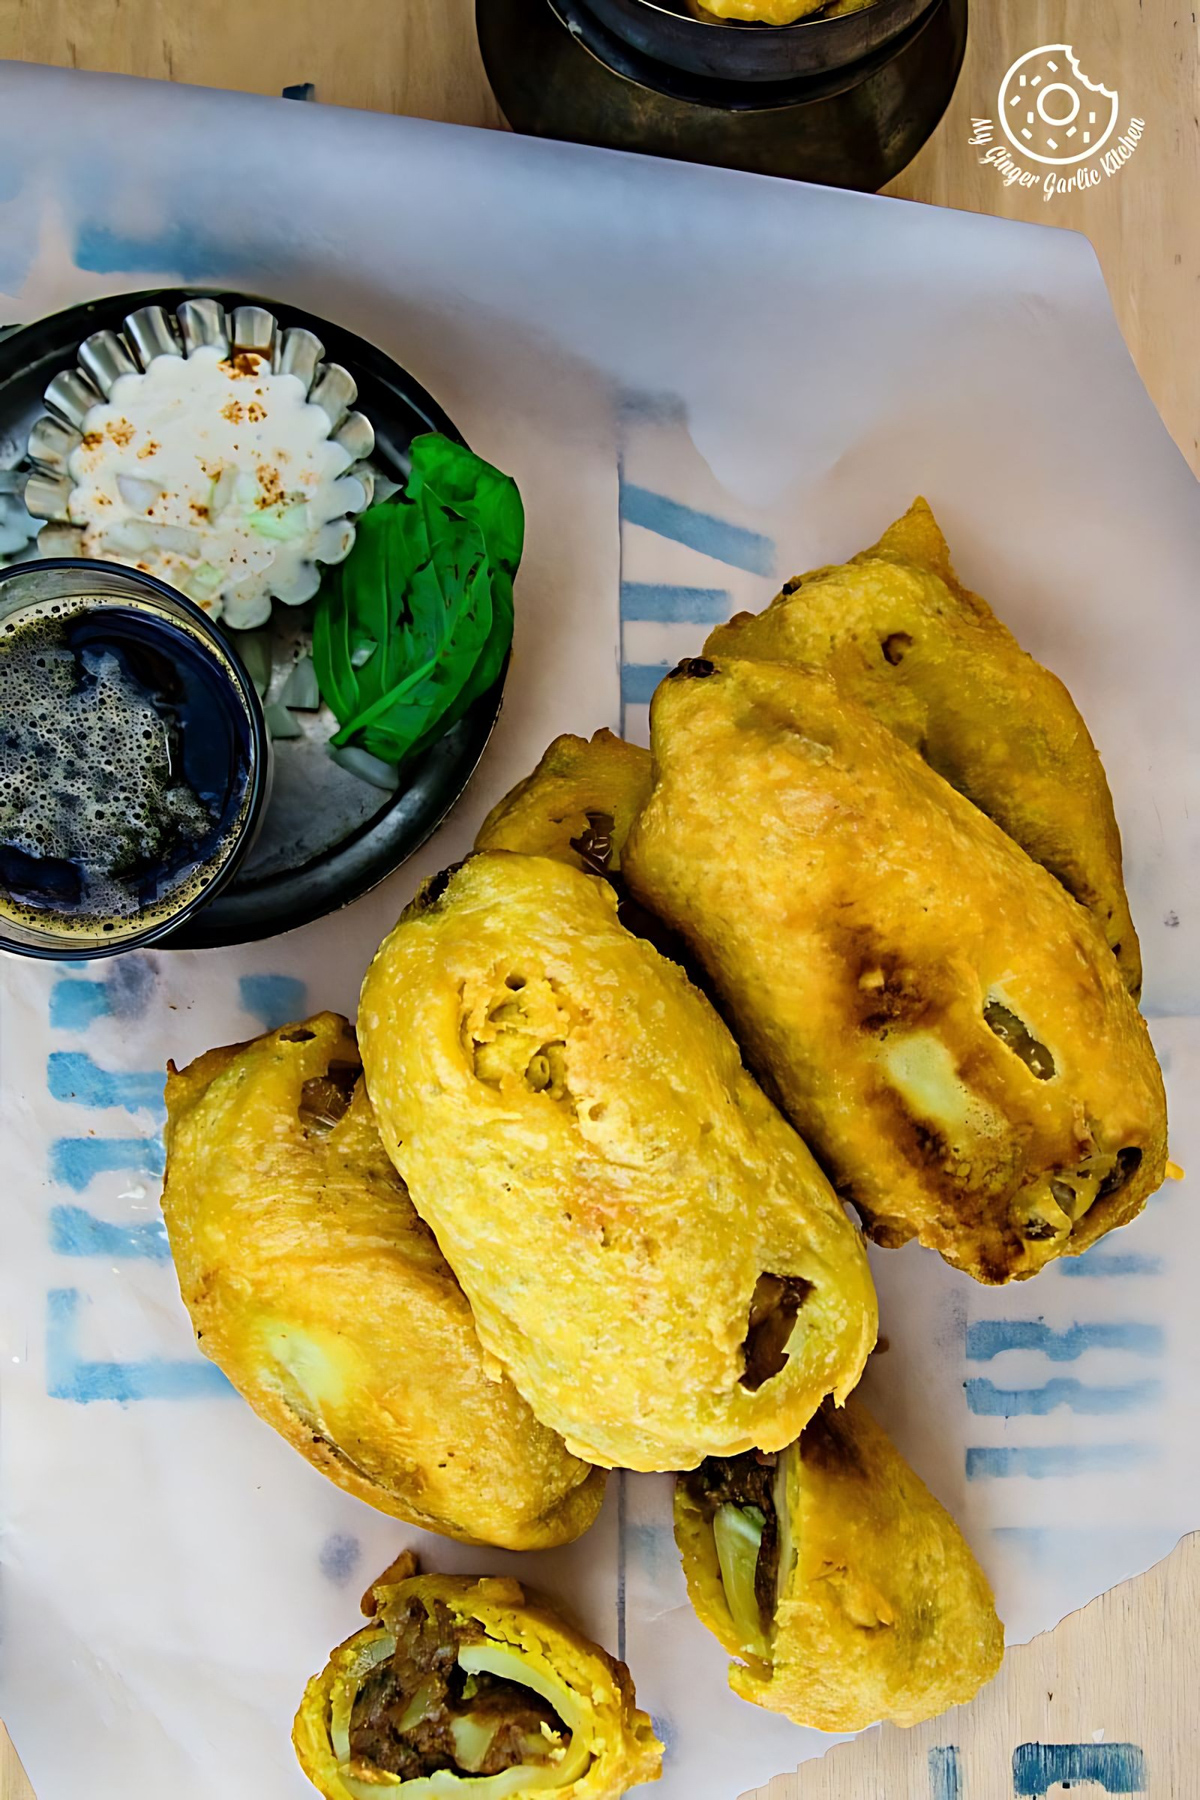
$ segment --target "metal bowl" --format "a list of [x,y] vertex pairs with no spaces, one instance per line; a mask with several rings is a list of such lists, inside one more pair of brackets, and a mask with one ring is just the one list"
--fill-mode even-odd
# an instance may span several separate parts
[[154,646],[166,659],[176,658],[182,636],[205,657],[223,711],[237,721],[233,729],[242,746],[238,754],[245,765],[244,797],[237,817],[225,837],[219,861],[211,864],[204,885],[183,884],[170,915],[161,910],[89,925],[77,920],[74,929],[57,928],[47,915],[0,919],[0,948],[37,958],[91,960],[158,943],[180,930],[227,887],[256,840],[270,796],[271,749],[261,702],[249,675],[219,629],[200,607],[155,577],[128,567],[85,558],[44,557],[0,569],[0,617],[11,622],[51,603],[83,599],[100,608],[136,609],[156,631]]
[[723,82],[782,82],[827,77],[869,60],[890,48],[929,8],[933,0],[878,0],[859,11],[834,17],[802,19],[784,26],[702,17],[681,0],[584,0],[593,15],[628,46],[672,68]]
[[[355,518],[371,504],[374,477],[368,460],[374,448],[373,428],[363,412],[351,410],[358,391],[346,368],[324,361],[324,344],[312,332],[295,325],[284,328],[270,311],[256,304],[229,310],[212,298],[186,300],[174,316],[155,304],[130,312],[119,330],[96,331],[80,346],[78,367],[53,379],[45,395],[47,410],[29,434],[28,457],[32,465],[22,493],[28,514],[46,521],[38,535],[39,554],[73,557],[98,554],[87,546],[85,526],[72,523],[75,482],[70,467],[94,409],[111,401],[118,381],[143,376],[158,358],[184,359],[203,349],[225,359],[246,352],[262,358],[272,377],[285,374],[301,383],[307,401],[328,420],[328,438],[347,458],[343,476],[327,497],[330,508],[304,559],[264,591],[259,583],[249,597],[190,587],[167,565],[155,571],[229,628],[256,629],[269,621],[273,603],[302,604],[319,589],[322,568],[343,560],[354,544]],[[118,560],[138,564],[141,547]]]
[[[256,844],[227,887],[161,943],[162,948],[223,946],[260,939],[297,927],[343,906],[376,885],[417,850],[440,824],[466,786],[483,752],[498,716],[508,663],[492,687],[449,732],[403,772],[403,787],[394,793],[371,787],[331,761],[324,746],[335,725],[328,712],[304,716],[302,736],[273,744],[273,789]],[[285,328],[306,329],[322,342],[327,359],[346,368],[357,386],[359,406],[374,427],[373,468],[400,485],[408,472],[408,447],[415,436],[432,429],[463,443],[462,434],[419,383],[383,351],[329,321],[282,302],[218,290],[187,288],[120,294],[80,305],[0,335],[0,477],[22,464],[32,427],[44,410],[43,393],[56,375],[74,369],[80,344],[98,331],[120,331],[128,314],[151,305],[173,314],[187,301],[214,296],[230,312],[241,306],[265,306]],[[309,607],[275,607],[270,629],[284,658],[302,646],[311,613]]]

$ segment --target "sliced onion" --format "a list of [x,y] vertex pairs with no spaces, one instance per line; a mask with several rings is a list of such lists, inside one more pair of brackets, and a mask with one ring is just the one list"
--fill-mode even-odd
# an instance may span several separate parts
[[299,722],[286,706],[277,701],[266,703],[264,710],[264,716],[270,738],[274,740],[284,740],[297,739],[303,736],[303,731]]
[[189,527],[165,523],[149,522],[143,525],[139,523],[139,528],[148,534],[148,542],[163,550],[187,556],[202,557],[205,539],[199,530]]
[[272,646],[269,634],[261,631],[246,631],[230,626],[234,633],[234,647],[259,697],[265,696],[270,685],[272,673]]
[[431,1677],[420,1684],[410,1698],[397,1726],[400,1732],[409,1731],[435,1715],[442,1709],[438,1682]]
[[163,491],[161,486],[158,482],[133,475],[118,472],[117,485],[122,498],[134,512],[147,513]]
[[330,1740],[335,1755],[341,1763],[349,1762],[351,1753],[349,1732],[353,1703],[366,1676],[380,1663],[393,1653],[396,1647],[396,1640],[390,1632],[382,1631],[378,1636],[370,1638],[356,1653],[348,1668],[337,1677],[332,1685],[330,1699]]
[[305,711],[316,711],[320,708],[321,698],[312,657],[305,655],[296,662],[284,681],[279,698],[283,705],[294,710]]
[[541,1696],[554,1710],[572,1732],[576,1734],[586,1721],[580,1700],[564,1682],[540,1669],[518,1650],[489,1641],[482,1644],[470,1644],[460,1647],[457,1659],[460,1666],[470,1674],[487,1673],[516,1682]]
[[238,480],[238,472],[235,466],[224,465],[219,475],[212,484],[208,505],[209,519],[215,522],[224,511],[234,496]]
[[455,1759],[460,1768],[470,1773],[477,1773],[488,1754],[502,1722],[498,1716],[489,1720],[477,1718],[469,1713],[451,1718],[450,1729],[454,1744]]
[[127,520],[117,522],[106,528],[102,536],[102,547],[120,557],[124,555],[136,555],[151,551],[157,554],[158,548],[151,536],[148,525],[137,521]]
[[389,764],[358,747],[352,745],[344,747],[328,747],[328,754],[333,761],[350,773],[378,788],[388,791],[395,791],[399,786],[399,770],[395,765]]

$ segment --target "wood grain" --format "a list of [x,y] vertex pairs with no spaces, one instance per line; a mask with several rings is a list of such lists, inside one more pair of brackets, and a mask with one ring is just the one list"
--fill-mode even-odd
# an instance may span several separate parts
[[473,0],[271,0],[258,0],[252,9],[231,0],[0,0],[0,57],[187,82],[199,85],[278,95],[284,87],[314,82],[321,102],[483,126],[503,123],[486,81],[475,35]]
[[[886,191],[901,197],[1079,230],[1090,238],[1099,256],[1127,343],[1156,405],[1194,470],[1200,474],[1200,359],[1195,350],[1195,323],[1200,291],[1200,30],[1196,7],[1165,0],[970,0],[970,28],[965,63],[953,101],[934,137]],[[969,145],[972,116],[996,117],[996,98],[1004,74],[1015,59],[1041,44],[1072,43],[1087,75],[1119,90],[1121,121],[1138,115],[1147,127],[1135,154],[1115,176],[1082,193],[1045,199],[1041,191],[1006,187],[993,167],[980,162],[983,150]]]
[[[1096,245],[1129,347],[1165,421],[1193,467],[1200,473],[1200,358],[1194,353],[1194,326],[1200,286],[1200,29],[1193,5],[1162,0],[971,0],[967,59],[952,106],[931,141],[888,191],[901,197],[1077,228]],[[473,0],[259,0],[251,15],[231,0],[0,0],[0,56],[278,94],[284,86],[313,81],[321,101],[490,127],[502,122],[487,85],[475,40]],[[1043,43],[1072,42],[1087,73],[1120,89],[1123,119],[1133,112],[1147,122],[1136,156],[1117,176],[1082,194],[1045,202],[1039,189],[1008,188],[968,142],[972,115],[994,116],[999,83],[1013,58]]]
[[30,1784],[6,1729],[0,1720],[0,1800],[37,1800]]
[[[908,1732],[887,1726],[837,1748],[793,1774],[781,1776],[746,1800],[1014,1800],[1014,1758],[1023,1746],[1080,1746],[1072,1758],[1060,1757],[1059,1767],[1091,1757],[1095,1778],[1070,1780],[1071,1793],[1136,1792],[1155,1800],[1195,1800],[1200,1791],[1196,1706],[1200,1685],[1200,1649],[1195,1624],[1200,1597],[1200,1536],[1192,1536],[1152,1571],[1111,1591],[1030,1644],[1010,1651],[997,1678],[972,1704]],[[1111,1787],[1115,1766],[1135,1770],[1144,1764],[1144,1787]],[[1039,1759],[1027,1749],[1020,1759],[1026,1766]],[[1067,1800],[1066,1791],[1057,1783],[1048,1791]],[[948,1776],[957,1764],[957,1786]],[[1123,1744],[1141,1755],[1115,1750]],[[1102,1772],[1101,1757],[1113,1764]]]

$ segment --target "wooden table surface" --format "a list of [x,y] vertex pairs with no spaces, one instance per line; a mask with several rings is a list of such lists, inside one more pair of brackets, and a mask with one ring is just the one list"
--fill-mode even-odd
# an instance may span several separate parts
[[[1194,469],[1200,472],[1200,357],[1195,350],[1200,283],[1200,37],[1196,11],[1173,0],[972,0],[967,60],[951,107],[931,141],[888,190],[897,196],[1079,229],[1095,244],[1131,352],[1164,419]],[[1011,1652],[998,1679],[972,1704],[915,1731],[875,1731],[761,1790],[755,1800],[1011,1800],[1012,1796],[1145,1793],[1155,1800],[1200,1800],[1200,1661],[1195,1624],[1200,1599],[1200,1539],[1188,1539],[1158,1569],[1113,1592],[1032,1645]],[[503,124],[484,78],[475,39],[472,0],[261,0],[251,10],[230,0],[0,0],[0,56],[270,93],[313,82],[317,100],[485,126]],[[1082,192],[1046,200],[1040,187],[1007,186],[970,139],[973,117],[995,117],[998,87],[1011,62],[1038,45],[1072,43],[1087,75],[1120,91],[1122,122],[1133,114],[1146,124],[1137,152],[1117,174]],[[29,1800],[0,1726],[0,1800]]]
[[[1196,470],[1200,472],[1200,360],[1193,348],[1200,284],[1200,31],[1195,6],[1174,0],[970,0],[970,32],[965,66],[951,107],[929,144],[888,190],[902,197],[1076,228],[1096,245],[1129,347],[1170,430]],[[253,9],[225,0],[0,0],[0,56],[136,74],[267,93],[311,80],[320,101],[493,127],[502,122],[484,76],[474,33],[474,0],[259,0]],[[1073,43],[1085,72],[1120,92],[1122,121],[1133,114],[1145,121],[1145,134],[1128,166],[1091,189],[1045,201],[1040,188],[1009,187],[969,141],[973,116],[995,116],[999,82],[1014,59],[1041,44]]]

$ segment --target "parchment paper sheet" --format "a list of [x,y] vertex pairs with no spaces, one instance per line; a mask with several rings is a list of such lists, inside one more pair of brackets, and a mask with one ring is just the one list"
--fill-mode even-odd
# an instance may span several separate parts
[[[180,281],[230,284],[331,315],[394,353],[442,401],[474,446],[518,476],[530,515],[513,669],[501,725],[468,794],[428,851],[359,905],[300,933],[231,953],[155,953],[87,967],[4,962],[0,1046],[4,1123],[0,1218],[0,1705],[42,1800],[302,1800],[286,1735],[305,1678],[355,1625],[357,1594],[403,1543],[422,1539],[336,1492],[272,1435],[196,1356],[157,1219],[161,1066],[323,1004],[352,1010],[364,963],[421,875],[463,853],[483,812],[559,732],[621,723],[640,737],[656,670],[697,648],[711,619],[766,600],[786,573],[855,552],[922,490],[943,520],[963,576],[1076,692],[1112,776],[1147,965],[1146,1004],[1172,1096],[1173,1156],[1196,1167],[1200,1077],[1200,814],[1193,672],[1200,664],[1198,493],[1128,362],[1090,249],[1073,235],[747,177],[382,117],[5,65],[0,68],[0,322],[28,319],[92,294]],[[1014,1642],[1162,1556],[1200,1517],[1195,1399],[1197,1230],[1187,1182],[1169,1187],[1132,1228],[1020,1289],[984,1291],[917,1248],[874,1257],[889,1348],[868,1373],[871,1399],[908,1457],[960,1519],[993,1579]],[[830,1742],[742,1705],[725,1691],[723,1654],[685,1609],[663,1477],[614,1478],[602,1523],[571,1550],[528,1560],[422,1540],[435,1566],[526,1570],[626,1657],[671,1749],[662,1800],[725,1800]]]

